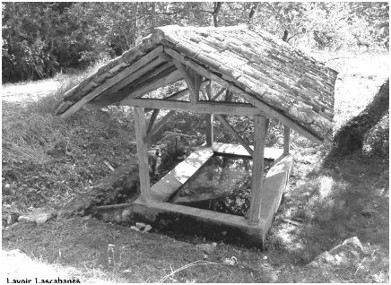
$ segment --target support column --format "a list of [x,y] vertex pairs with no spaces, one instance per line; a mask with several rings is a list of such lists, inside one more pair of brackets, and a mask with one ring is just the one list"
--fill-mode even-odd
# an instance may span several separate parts
[[150,188],[149,166],[148,159],[148,144],[144,143],[144,139],[146,135],[146,121],[144,108],[136,107],[134,108],[135,122],[136,139],[137,149],[137,154],[139,166],[140,187],[141,195],[141,199],[143,202],[147,202],[151,199]]
[[262,116],[258,115],[254,117],[254,144],[253,159],[252,176],[251,193],[251,197],[250,206],[248,214],[248,220],[249,224],[257,224],[260,219],[261,210],[262,194],[262,188],[264,177],[264,150],[265,146],[266,134],[268,126],[268,119]]
[[283,155],[285,156],[289,154],[290,152],[290,134],[291,132],[289,127],[285,125],[284,126],[284,151]]
[[[213,146],[214,136],[213,122],[214,116],[213,114],[210,114],[206,115],[206,145],[209,147]],[[211,82],[205,86],[205,90],[208,98],[210,101],[212,97],[212,93]]]

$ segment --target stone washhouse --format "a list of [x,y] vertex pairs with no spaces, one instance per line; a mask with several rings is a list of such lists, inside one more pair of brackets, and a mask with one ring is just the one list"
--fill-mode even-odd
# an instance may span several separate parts
[[[103,107],[112,104],[134,107],[136,138],[140,183],[140,197],[132,203],[97,207],[105,215],[112,215],[116,221],[128,221],[133,218],[149,222],[157,227],[190,231],[217,237],[222,233],[227,236],[244,238],[251,243],[262,244],[271,225],[290,175],[293,163],[289,148],[291,129],[312,141],[320,143],[330,138],[333,123],[334,91],[337,72],[303,53],[265,31],[253,31],[244,26],[220,27],[182,27],[175,25],[157,28],[136,46],[102,67],[95,73],[64,94],[63,100],[54,111],[64,119],[83,108]],[[216,153],[252,157],[251,194],[249,209],[245,217],[171,203],[168,199]],[[175,111],[186,111],[205,114],[206,126],[206,142],[173,169],[157,183],[150,185],[148,158],[148,146],[150,141]],[[250,146],[228,121],[226,116],[250,116],[254,121],[254,146]],[[269,119],[279,120],[284,126],[284,149],[265,148]],[[218,120],[226,130],[234,136],[240,144],[229,144],[225,142],[214,142],[213,120]],[[151,96],[151,92],[180,81],[185,82],[184,89],[169,95]],[[271,168],[264,176],[264,162],[265,158],[275,160]],[[171,110],[157,122],[160,109]]]

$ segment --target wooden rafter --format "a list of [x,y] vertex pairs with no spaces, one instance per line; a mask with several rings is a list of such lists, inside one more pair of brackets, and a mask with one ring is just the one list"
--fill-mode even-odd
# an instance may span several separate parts
[[[152,71],[152,70],[168,60],[162,57],[158,56],[157,58],[149,62],[118,83],[114,85],[105,92],[105,94],[111,93],[115,93],[132,83],[141,77]],[[167,64],[162,67],[166,68],[171,65]]]
[[120,102],[120,105],[130,105],[128,102],[134,98],[139,97],[147,93],[155,90],[161,87],[177,82],[177,81],[182,79],[182,74],[180,71],[176,70],[164,77],[157,79],[152,80],[147,84],[143,86],[141,86],[137,89],[133,90],[129,90],[129,95]]
[[247,143],[236,131],[222,115],[216,115],[216,117],[222,124],[228,132],[232,134],[247,151],[252,157],[253,155],[253,151]]
[[274,109],[243,90],[203,67],[195,63],[189,59],[172,49],[165,46],[165,52],[176,60],[198,72],[200,75],[210,79],[218,83],[222,86],[227,88],[234,93],[238,94],[242,97],[247,101],[257,107],[269,117],[279,120],[284,124],[295,130],[311,140],[312,140],[322,144],[322,140],[312,133],[291,119],[279,112]]
[[92,100],[102,93],[109,89],[114,85],[120,82],[126,78],[135,71],[137,66],[140,67],[144,65],[151,60],[159,55],[163,50],[163,46],[159,46],[143,57],[133,65],[120,72],[120,73],[109,79],[101,85],[96,88],[73,105],[62,114],[61,115],[62,118],[66,118],[68,117],[80,109],[84,105]]

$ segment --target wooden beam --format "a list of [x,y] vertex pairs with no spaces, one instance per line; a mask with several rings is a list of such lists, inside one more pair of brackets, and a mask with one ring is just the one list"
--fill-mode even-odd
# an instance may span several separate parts
[[179,62],[174,60],[174,63],[178,70],[182,72],[184,80],[185,80],[190,90],[190,103],[192,104],[196,104],[199,100],[199,93],[201,85],[202,80],[202,76],[201,76],[193,70],[191,69]]
[[150,130],[144,138],[143,141],[146,144],[148,144],[153,136],[160,130],[171,116],[175,113],[174,111],[170,111],[162,118],[160,120],[155,126],[152,130]]
[[[126,105],[156,109],[162,109],[177,110],[193,112],[201,113],[216,114],[238,115],[243,116],[251,116],[263,113],[260,110],[248,104],[238,103],[219,102],[203,101],[199,101],[196,105],[192,105],[188,102],[184,101],[164,100],[160,99],[140,99],[136,98],[130,99],[130,98],[126,100]],[[120,105],[125,105],[124,103]]]
[[149,168],[148,157],[148,146],[144,143],[144,139],[146,135],[146,124],[144,108],[134,108],[135,122],[136,139],[137,149],[137,153],[139,168],[140,185],[141,197],[142,201],[147,203],[151,199],[150,186]]
[[195,63],[181,54],[170,48],[165,47],[164,51],[169,55],[179,61],[183,64],[191,68],[201,75],[214,81],[227,88],[231,91],[241,96],[247,101],[257,107],[269,117],[274,118],[280,121],[284,124],[295,130],[301,134],[309,139],[318,143],[322,143],[324,141],[308,130],[297,123],[280,112],[274,109],[261,101],[253,95],[243,90],[210,71],[203,67]]
[[214,96],[213,97],[211,100],[212,100],[212,101],[217,99],[221,94],[223,94],[224,91],[228,89],[225,88],[221,88],[218,93]]
[[219,115],[216,115],[216,117],[228,131],[228,132],[232,134],[247,151],[252,157],[253,155],[253,151],[247,143],[236,131],[223,116]]
[[[206,145],[208,146],[212,146],[214,141],[214,137],[213,120],[214,115],[212,114],[207,114],[206,117]],[[205,86],[206,97],[207,96],[210,100],[212,97],[212,93],[211,82]]]
[[[146,75],[146,73],[151,71],[156,67],[160,65],[165,62],[167,61],[162,58],[163,57],[157,57],[157,58],[146,64],[125,78],[121,81],[114,85],[105,92],[107,94],[111,93],[115,93],[127,86],[144,75]],[[168,67],[164,65],[165,69]]]
[[140,87],[140,88],[133,90],[129,90],[129,95],[120,102],[120,105],[126,106],[131,104],[127,103],[134,98],[139,97],[147,93],[157,89],[176,82],[181,79],[182,79],[182,74],[180,71],[176,70],[164,77],[160,78]]
[[78,101],[62,114],[61,113],[61,118],[67,118],[74,113],[79,110],[82,106],[95,98],[103,92],[104,92],[112,86],[120,82],[131,74],[137,69],[144,65],[145,63],[150,61],[157,56],[163,51],[163,47],[159,46],[149,53],[141,58],[140,60],[133,64],[129,67],[122,71],[99,86]]
[[151,131],[154,123],[160,111],[159,109],[154,109],[153,113],[152,114],[148,125],[147,134]]
[[249,224],[257,224],[260,219],[261,210],[262,194],[262,188],[264,177],[264,153],[265,143],[268,121],[269,120],[262,116],[254,116],[254,145],[253,161],[252,174],[251,195],[250,206],[248,214],[248,220]]
[[282,154],[287,155],[290,153],[290,134],[291,132],[289,127],[285,125],[284,126],[284,153]]
[[133,82],[131,84],[135,89],[139,86],[141,86],[147,84],[151,81],[155,81],[158,79],[162,78],[176,70],[176,68],[173,63],[172,60],[171,62],[167,62],[161,66],[158,67],[149,72]]

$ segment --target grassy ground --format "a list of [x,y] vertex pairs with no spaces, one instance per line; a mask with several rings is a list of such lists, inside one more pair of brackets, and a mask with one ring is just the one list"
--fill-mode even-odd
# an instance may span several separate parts
[[[14,252],[8,253],[3,257],[8,261],[7,276],[14,278],[77,278],[86,282],[293,282],[388,282],[389,181],[388,158],[380,157],[367,158],[359,152],[343,158],[328,157],[329,145],[317,146],[294,133],[293,145],[295,165],[284,200],[277,215],[264,251],[219,242],[211,252],[207,252],[199,245],[213,242],[196,236],[166,235],[157,232],[141,233],[122,226],[104,223],[95,219],[77,217],[67,220],[56,219],[40,225],[18,223],[3,230],[3,250],[19,249],[30,257]],[[115,168],[134,158],[135,149],[132,114],[123,109],[111,108],[89,113],[82,111],[65,121],[53,116],[51,110],[65,89],[81,78],[61,76],[55,79],[60,89],[45,97],[35,96],[37,90],[45,90],[45,82],[29,83],[3,86],[3,120],[2,202],[3,218],[12,212],[25,213],[31,208],[44,207],[57,209],[111,172],[105,161]],[[336,129],[353,116],[359,113],[371,99],[388,74],[387,55],[340,56],[320,55],[340,72],[335,97]],[[363,244],[366,256],[349,266],[335,266],[331,268],[310,268],[306,266],[318,255],[332,248],[351,236],[357,236]],[[203,125],[190,124],[185,114],[178,114],[169,125],[191,136],[179,141],[186,150],[203,140],[198,131]],[[13,95],[37,99],[31,101],[7,99]],[[238,264],[230,265],[223,260],[233,258]],[[279,142],[279,135],[268,142]],[[36,266],[36,270],[25,271]],[[22,267],[16,264],[29,264]]]

